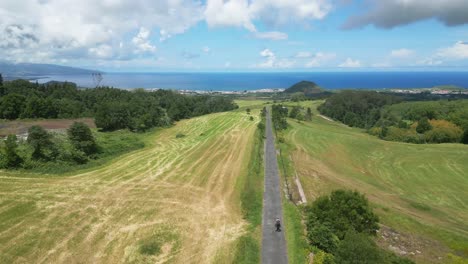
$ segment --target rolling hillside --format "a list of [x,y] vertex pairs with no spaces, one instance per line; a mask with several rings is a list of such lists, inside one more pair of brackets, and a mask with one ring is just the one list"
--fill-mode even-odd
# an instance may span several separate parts
[[[334,189],[341,188],[355,189],[366,194],[374,205],[384,225],[378,241],[383,246],[411,257],[421,263],[434,262],[442,262],[447,259],[447,253],[455,253],[468,256],[468,192],[467,164],[468,146],[460,144],[419,145],[384,141],[367,134],[362,130],[348,127],[340,123],[324,119],[316,114],[312,121],[299,123],[289,119],[290,127],[284,135],[286,144],[280,145],[290,159],[301,181],[306,195],[309,201]],[[300,103],[315,109],[321,101]]]
[[258,116],[254,115],[256,120],[250,121],[244,110],[210,115],[183,121],[171,128],[162,129],[150,136],[145,149],[129,153],[99,168],[68,176],[53,176],[0,171],[0,258],[2,263],[75,263],[79,262],[94,263],[206,263],[232,260],[235,253],[236,241],[243,233],[247,225],[242,216],[240,205],[240,190],[237,186],[237,182],[247,176],[247,170]]

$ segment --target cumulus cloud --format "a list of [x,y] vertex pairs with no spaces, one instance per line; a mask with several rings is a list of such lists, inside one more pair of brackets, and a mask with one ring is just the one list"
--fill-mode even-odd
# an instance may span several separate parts
[[350,58],[347,58],[344,62],[339,65],[339,67],[348,68],[354,68],[361,67],[361,62],[358,60],[354,60]]
[[274,52],[267,48],[268,49],[265,49],[260,52],[260,56],[264,58],[266,60],[262,62],[253,66],[255,68],[291,68],[295,63],[294,61],[286,59],[278,59],[275,54]]
[[414,53],[414,51],[409,49],[404,48],[400,49],[393,50],[390,52],[390,56],[394,58],[401,58],[399,59],[411,57]]
[[362,27],[371,24],[381,28],[393,28],[400,25],[404,25],[423,20],[434,18],[449,26],[463,25],[468,23],[468,5],[466,0],[372,0],[365,3],[371,6],[365,10],[362,14],[350,17],[343,26],[344,29],[350,29]]
[[146,52],[153,53],[156,51],[156,47],[150,43],[149,38],[150,34],[149,30],[143,27],[141,27],[137,35],[132,39],[132,43],[138,48],[134,51],[137,53],[144,53]]
[[202,48],[202,51],[205,53],[210,53],[211,51],[212,50],[208,47],[206,46]]
[[459,60],[468,59],[468,43],[466,42],[458,41],[452,46],[440,49],[437,51],[436,56],[440,58],[450,59],[455,60]]
[[222,0],[207,0],[206,8],[204,13],[207,24],[211,27],[224,26],[232,26],[243,27],[251,31],[256,31],[255,27],[251,20],[251,15],[249,11],[249,4],[247,0],[230,0],[226,1]]
[[288,35],[286,33],[275,31],[271,31],[269,32],[256,32],[252,35],[256,38],[260,39],[277,40],[286,40],[288,39]]
[[[61,57],[80,59],[87,56],[107,57],[111,54],[109,46],[115,51],[111,53],[117,56],[121,53],[114,50],[120,48],[120,42],[125,41],[125,36],[132,33],[137,29],[144,28],[151,32],[154,28],[160,31],[161,40],[183,33],[191,27],[203,19],[204,6],[199,1],[179,0],[159,0],[155,2],[151,0],[140,0],[100,1],[84,0],[80,1],[64,0],[35,1],[31,0],[2,0],[0,11],[0,42],[1,48],[0,57],[16,60],[35,57],[40,53],[47,53],[50,59]],[[148,42],[139,42],[138,47],[149,52],[155,48]]]
[[323,19],[331,10],[332,6],[329,0],[240,0],[207,0],[206,8],[204,13],[207,24],[211,27],[224,26],[232,26],[243,27],[252,32],[256,32],[257,30],[253,22],[254,20],[258,19],[264,23],[271,25],[277,25],[306,20]]

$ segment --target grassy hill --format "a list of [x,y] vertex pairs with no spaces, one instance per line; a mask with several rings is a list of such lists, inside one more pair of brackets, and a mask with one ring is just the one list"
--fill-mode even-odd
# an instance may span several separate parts
[[[421,263],[446,262],[450,253],[468,256],[468,191],[468,180],[466,173],[468,169],[468,146],[460,144],[419,145],[384,141],[367,134],[362,130],[348,127],[340,123],[321,118],[317,112],[312,121],[299,123],[289,119],[290,127],[284,134],[285,143],[279,145],[289,161],[289,172],[292,176],[297,172],[309,201],[334,189],[341,188],[355,189],[366,194],[375,207],[384,226],[378,236],[380,244],[387,249],[391,247],[395,251],[401,252]],[[321,101],[301,102],[301,104],[315,109]]]
[[288,93],[292,93],[301,92],[305,94],[320,93],[324,91],[324,90],[321,89],[316,83],[308,81],[302,81],[295,84],[288,88],[283,92]]
[[147,148],[131,152],[113,160],[101,167],[65,176],[0,171],[0,262],[5,263],[163,263],[209,263],[232,262],[237,246],[237,241],[246,231],[248,225],[242,214],[241,202],[242,182],[246,181],[253,148],[254,135],[259,117],[257,109],[252,115],[254,120],[243,110],[208,115],[179,122],[171,128],[161,129],[145,138]]
[[306,97],[321,98],[328,96],[332,94],[331,92],[326,91],[317,85],[316,83],[308,81],[302,81],[293,85],[284,91],[284,94],[286,94],[303,93]]

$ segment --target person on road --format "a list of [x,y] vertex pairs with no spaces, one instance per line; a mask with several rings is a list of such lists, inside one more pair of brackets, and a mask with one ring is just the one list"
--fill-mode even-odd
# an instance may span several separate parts
[[281,230],[281,223],[279,218],[276,218],[275,224],[276,230],[276,232],[280,232]]

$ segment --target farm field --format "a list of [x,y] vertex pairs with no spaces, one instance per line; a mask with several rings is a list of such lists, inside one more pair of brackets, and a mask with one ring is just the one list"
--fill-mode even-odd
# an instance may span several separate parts
[[[367,134],[363,130],[348,127],[340,123],[327,120],[319,116],[316,110],[321,101],[299,103],[306,107],[311,107],[315,114],[311,122],[299,122],[289,119],[290,128],[282,135],[286,143],[280,144],[284,154],[290,161],[291,171],[296,171],[301,181],[308,201],[337,188],[355,189],[366,194],[374,206],[383,226],[378,236],[379,244],[409,257],[421,263],[442,262],[449,262],[449,254],[468,255],[468,162],[468,146],[459,144],[419,145],[384,141]],[[292,106],[297,103],[288,103]]]
[[0,121],[0,137],[4,137],[10,134],[22,134],[27,133],[28,129],[32,126],[37,125],[42,127],[48,130],[61,130],[65,131],[68,128],[75,122],[82,122],[91,128],[96,128],[93,118],[80,118],[78,119],[55,119],[33,120],[24,120],[4,121]]
[[245,231],[246,223],[243,219],[240,204],[240,191],[238,181],[247,176],[247,171],[258,114],[252,114],[255,120],[251,122],[244,110],[214,114],[178,122],[174,127],[159,130],[147,138],[146,148],[123,155],[96,169],[66,176],[32,174],[0,171],[0,263],[190,263],[231,262],[235,253],[236,241]]

